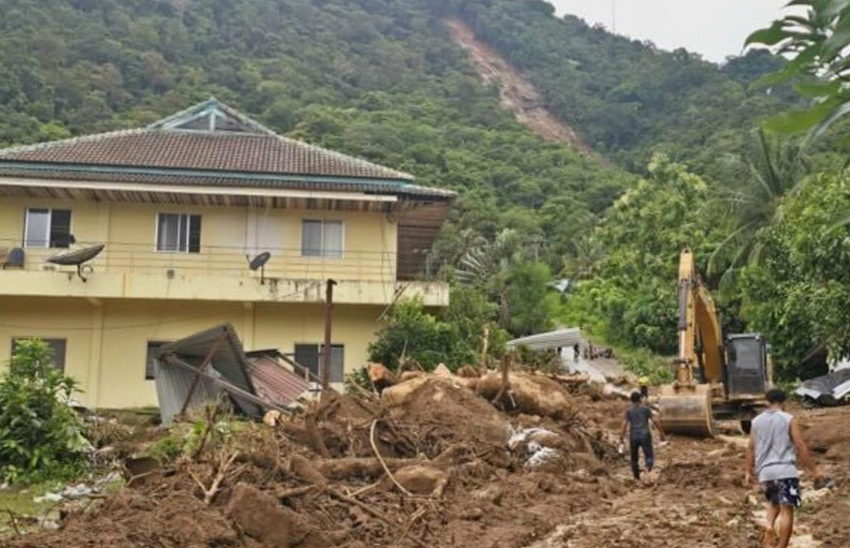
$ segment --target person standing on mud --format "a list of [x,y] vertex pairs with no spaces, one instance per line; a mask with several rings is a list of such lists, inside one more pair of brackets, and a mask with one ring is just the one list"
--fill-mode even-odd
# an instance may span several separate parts
[[643,395],[639,392],[633,392],[630,397],[632,404],[626,412],[621,435],[621,448],[625,445],[627,432],[629,436],[631,463],[633,475],[636,480],[640,480],[639,451],[643,451],[645,464],[647,472],[651,472],[654,465],[654,452],[650,424],[654,425],[659,432],[661,442],[666,444],[666,439],[662,429],[656,420],[651,409],[643,403]]
[[[816,486],[822,481],[821,473],[812,460],[796,419],[783,409],[787,396],[783,390],[776,388],[768,391],[765,396],[770,407],[753,421],[747,454],[745,482],[748,486],[756,474],[767,501],[767,518],[763,541],[765,547],[787,548],[793,531],[794,509],[802,503],[797,462],[798,456],[802,464],[815,480]],[[775,527],[778,520],[778,535]]]

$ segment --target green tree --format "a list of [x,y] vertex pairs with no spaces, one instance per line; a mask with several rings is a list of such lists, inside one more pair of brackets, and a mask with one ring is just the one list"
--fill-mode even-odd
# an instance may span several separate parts
[[[770,120],[766,126],[772,130],[789,133],[810,131],[810,137],[818,137],[850,112],[850,90],[846,85],[850,72],[850,58],[847,53],[850,42],[850,4],[845,0],[795,0],[787,5],[796,12],[773,22],[770,27],[756,31],[747,38],[746,45],[754,44],[768,46],[789,59],[781,69],[762,80],[763,85],[775,85],[789,81],[795,82],[797,91],[812,102],[810,107],[781,113]],[[806,15],[800,15],[795,11],[801,6],[806,8]]]
[[0,476],[3,480],[12,482],[53,478],[65,479],[79,472],[84,459],[83,451],[87,444],[82,435],[81,423],[67,402],[76,389],[74,381],[52,366],[50,347],[43,341],[33,339],[17,341],[7,371],[0,376]]
[[509,312],[507,326],[512,335],[520,337],[551,330],[554,325],[553,320],[557,304],[557,295],[549,290],[551,275],[549,268],[543,263],[522,262],[514,265],[507,271],[506,282],[505,301]]
[[579,282],[567,301],[562,319],[570,323],[576,323],[611,342],[636,347],[644,347],[660,353],[675,352],[677,307],[676,288],[678,261],[681,249],[691,247],[703,268],[717,238],[708,215],[708,187],[701,178],[688,172],[684,167],[659,154],[649,166],[650,176],[620,198],[593,237],[606,251],[594,278]]
[[781,200],[797,191],[810,167],[799,145],[768,136],[763,129],[756,129],[744,157],[734,157],[723,183],[716,188],[714,199],[717,203],[720,221],[728,224],[728,233],[709,257],[708,274],[722,273],[721,286],[730,286],[740,268],[759,257],[761,248],[757,234],[764,227],[771,223],[780,210]]
[[850,180],[847,175],[817,175],[804,186],[799,194],[788,198],[783,205],[783,214],[760,234],[763,249],[760,263],[747,266],[742,273],[743,313],[751,329],[764,333],[772,345],[779,378],[791,381],[806,372],[799,370],[804,357],[821,345],[826,345],[832,357],[838,358],[850,355],[850,226],[838,221],[850,207]]
[[450,307],[440,315],[432,314],[425,310],[420,300],[415,299],[403,301],[395,305],[388,315],[386,323],[369,346],[370,360],[394,369],[398,367],[402,358],[413,359],[428,371],[442,363],[454,370],[468,364],[476,364],[480,361],[485,327],[489,330],[488,356],[500,356],[508,337],[496,322],[497,306],[476,289],[456,288],[452,291]]

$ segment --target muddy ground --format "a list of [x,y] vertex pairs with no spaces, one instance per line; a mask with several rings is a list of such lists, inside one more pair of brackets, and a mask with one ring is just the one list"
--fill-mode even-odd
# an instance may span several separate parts
[[[183,458],[104,500],[70,512],[57,529],[0,541],[0,546],[12,548],[125,547],[351,547],[599,548],[730,547],[759,546],[760,498],[755,490],[742,484],[745,437],[731,436],[702,441],[676,437],[657,452],[658,467],[650,482],[633,482],[627,461],[616,453],[615,444],[626,403],[571,388],[569,410],[554,417],[527,414],[490,401],[465,388],[442,382],[423,384],[403,405],[388,409],[379,402],[345,396],[326,402],[306,416],[271,428],[260,424],[241,431],[235,444],[211,447],[195,458]],[[799,514],[799,531],[792,547],[850,548],[850,409],[804,411],[796,408],[818,461],[838,485],[834,489],[815,492],[806,480],[806,504]],[[406,492],[402,494],[375,457],[376,450]],[[219,489],[205,499],[220,475]],[[536,445],[523,438],[522,431],[535,439]]]

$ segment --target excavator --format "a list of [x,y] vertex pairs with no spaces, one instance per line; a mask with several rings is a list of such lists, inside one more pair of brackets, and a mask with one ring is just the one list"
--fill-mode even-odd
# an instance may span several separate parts
[[665,432],[701,437],[713,437],[717,420],[740,420],[741,428],[748,433],[752,420],[765,405],[764,394],[772,384],[772,363],[765,339],[758,333],[728,335],[725,339],[714,301],[698,274],[692,252],[686,248],[680,254],[678,297],[679,302],[678,323],[678,350],[675,382],[661,387],[659,401],[661,425]]

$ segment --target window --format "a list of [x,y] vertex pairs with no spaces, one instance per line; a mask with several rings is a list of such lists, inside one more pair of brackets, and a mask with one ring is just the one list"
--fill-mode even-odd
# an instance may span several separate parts
[[157,351],[163,346],[169,343],[171,341],[148,341],[147,346],[145,370],[145,380],[155,380],[155,360]]
[[199,253],[201,244],[201,215],[175,214],[159,213],[157,223],[157,238],[156,247],[157,251],[165,252]]
[[[65,371],[66,349],[66,339],[50,339],[44,338],[43,341],[47,343],[50,348],[51,352],[52,365],[60,371]],[[29,340],[37,337],[18,337],[12,339],[12,352],[14,352],[19,341]]]
[[309,257],[320,257],[341,258],[343,255],[343,221],[319,220],[302,220],[302,256]]
[[[295,361],[309,370],[314,380],[321,380],[321,357],[320,353],[323,345],[319,344],[295,344]],[[340,383],[344,382],[344,345],[331,345],[331,361],[330,382],[336,383]]]
[[74,242],[71,233],[71,210],[40,208],[27,208],[24,232],[24,247],[31,248],[67,248]]

